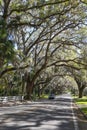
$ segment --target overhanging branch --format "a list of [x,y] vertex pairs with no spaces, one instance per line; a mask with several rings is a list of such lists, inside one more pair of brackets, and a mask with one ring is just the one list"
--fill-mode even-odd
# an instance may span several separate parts
[[0,78],[5,74],[8,72],[17,70],[20,69],[18,70],[24,69],[28,67],[28,65],[21,67],[17,68],[19,67],[14,67],[8,68],[4,70],[0,73]]

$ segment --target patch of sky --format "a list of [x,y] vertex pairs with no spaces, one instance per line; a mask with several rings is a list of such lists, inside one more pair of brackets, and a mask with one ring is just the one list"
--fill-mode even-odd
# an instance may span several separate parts
[[13,35],[9,35],[8,38],[8,40],[11,40],[13,44],[15,49],[17,50],[17,45],[15,41],[14,42],[14,38]]

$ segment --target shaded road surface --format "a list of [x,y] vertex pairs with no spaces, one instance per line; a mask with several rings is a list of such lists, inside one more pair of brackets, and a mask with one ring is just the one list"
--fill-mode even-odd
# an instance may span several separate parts
[[71,95],[61,95],[63,96],[59,96],[54,100],[46,100],[37,102],[33,102],[26,105],[22,105],[9,107],[1,107],[0,110],[0,130],[78,130],[78,126],[75,115],[74,115],[72,107],[72,100],[70,96]]

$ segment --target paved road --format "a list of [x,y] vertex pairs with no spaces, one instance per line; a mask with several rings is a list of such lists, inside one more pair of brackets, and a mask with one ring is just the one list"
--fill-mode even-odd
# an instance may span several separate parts
[[37,102],[33,102],[29,104],[25,105],[14,106],[10,107],[1,107],[0,110],[0,130],[78,130],[78,126],[76,118],[74,112],[73,114],[72,104],[72,100],[70,96],[71,95],[61,95],[63,96],[59,96],[54,100],[46,100]]

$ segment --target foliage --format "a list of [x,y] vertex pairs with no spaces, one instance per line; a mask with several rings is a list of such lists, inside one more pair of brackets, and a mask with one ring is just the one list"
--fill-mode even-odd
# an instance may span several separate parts
[[9,36],[9,35],[6,28],[6,23],[3,18],[2,20],[1,18],[0,23],[0,65],[2,68],[3,64],[9,63],[7,62],[11,62],[11,61],[13,58],[15,54],[14,47],[12,39],[10,41]]
[[[78,48],[83,44],[75,37],[78,37],[81,33],[78,35],[78,31],[83,25],[86,18],[86,13],[84,12],[84,8],[86,8],[86,5],[82,3],[78,0],[74,2],[71,0],[52,0],[54,1],[46,0],[26,0],[28,1],[20,0],[15,0],[17,1],[11,0],[1,0],[0,3],[1,10],[0,11],[0,18],[1,16],[0,23],[0,66],[2,67],[0,71],[0,78],[7,74],[11,77],[12,81],[21,88],[22,85],[24,91],[25,87],[26,89],[26,94],[31,95],[33,91],[34,85],[35,85],[37,81],[41,79],[41,75],[45,80],[43,80],[47,82],[51,80],[52,80],[54,72],[53,69],[56,68],[64,67],[63,71],[68,71],[68,67],[69,68],[79,69],[81,67],[77,65],[82,61],[78,62],[78,57],[79,57],[77,49]],[[10,71],[14,71],[15,75],[8,72]],[[46,73],[47,73],[46,78],[44,78],[45,74]],[[24,79],[21,79],[23,75]],[[10,80],[10,78],[7,83],[7,85]],[[11,66],[10,70],[9,66]]]

